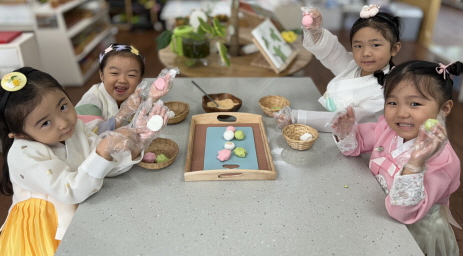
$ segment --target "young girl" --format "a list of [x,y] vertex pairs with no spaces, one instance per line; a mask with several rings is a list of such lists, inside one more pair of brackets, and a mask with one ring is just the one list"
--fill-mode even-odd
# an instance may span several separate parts
[[[443,118],[449,114],[453,105],[452,98],[453,81],[448,74],[459,75],[463,72],[463,63],[457,62],[445,66],[423,61],[410,61],[395,67],[385,78],[384,91],[384,116],[376,123],[356,124],[356,114],[351,107],[334,119],[332,127],[339,148],[344,155],[354,156],[367,152],[371,153],[370,164],[371,171],[387,194],[385,202],[386,208],[390,216],[407,225],[410,231],[423,251],[427,255],[458,255],[459,251],[455,237],[449,222],[458,226],[451,216],[448,208],[450,195],[460,186],[460,162],[448,140],[443,120],[440,122],[434,119]],[[383,85],[384,78],[380,76],[379,82]]]
[[[159,106],[152,108],[148,115],[139,115],[132,128],[124,127],[112,132],[107,133],[100,139],[79,120],[72,104],[61,85],[51,76],[35,69],[24,67],[4,76],[1,82],[0,97],[0,139],[2,143],[4,162],[0,183],[0,192],[6,195],[13,195],[13,202],[6,221],[2,227],[0,238],[0,255],[53,255],[57,248],[79,204],[101,188],[104,176],[114,176],[125,172],[141,160],[142,148],[156,136],[157,132],[146,130],[146,119],[156,114],[164,117],[164,125],[167,121],[166,109]],[[145,109],[142,113],[147,113]]]
[[352,52],[348,52],[339,42],[337,38],[327,30],[322,28],[322,17],[318,10],[310,7],[302,7],[303,17],[302,21],[304,34],[303,46],[317,57],[325,67],[329,68],[337,76],[328,84],[326,93],[318,100],[329,112],[298,110],[291,110],[288,106],[276,114],[278,128],[282,128],[290,123],[307,124],[322,132],[331,132],[329,124],[337,110],[345,109],[349,103],[353,103],[360,122],[376,121],[382,113],[383,104],[382,89],[373,75],[376,70],[383,70],[386,74],[393,65],[392,59],[399,51],[401,47],[400,38],[401,19],[379,11],[379,6],[375,5],[367,7],[360,13],[361,17],[353,25],[350,34]]
[[100,77],[102,82],[93,86],[84,94],[82,98],[76,105],[76,109],[79,119],[83,120],[91,130],[98,134],[100,134],[108,130],[113,130],[127,124],[127,120],[134,114],[143,98],[150,97],[155,102],[169,92],[178,69],[166,69],[162,70],[157,80],[150,86],[142,82],[145,69],[144,58],[135,47],[129,45],[111,44],[105,51],[100,54],[100,64],[99,69]]

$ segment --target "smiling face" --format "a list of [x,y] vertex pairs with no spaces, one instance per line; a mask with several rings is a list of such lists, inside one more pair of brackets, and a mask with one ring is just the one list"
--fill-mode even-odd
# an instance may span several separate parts
[[354,60],[362,69],[361,76],[369,75],[375,72],[375,71],[383,69],[389,62],[391,58],[397,54],[400,49],[400,43],[396,43],[392,48],[390,42],[384,38],[382,34],[377,29],[370,27],[363,27],[354,34],[352,38],[352,49]]
[[115,99],[119,106],[126,99],[134,92],[137,86],[142,80],[141,72],[141,68],[139,62],[135,59],[131,57],[111,56],[108,60],[106,65],[102,71],[100,71],[100,77],[104,84],[106,90],[111,97]]
[[59,90],[51,90],[44,95],[42,100],[38,106],[26,117],[24,125],[24,132],[34,140],[46,144],[53,144],[58,142],[62,142],[71,137],[74,133],[77,120],[77,115],[73,105],[63,91]]
[[406,141],[410,140],[417,137],[420,126],[428,119],[436,119],[441,109],[446,116],[450,111],[452,107],[452,101],[450,100],[440,106],[437,100],[425,92],[422,96],[411,80],[403,80],[396,86],[386,98],[384,110],[385,118],[389,126],[401,137]]

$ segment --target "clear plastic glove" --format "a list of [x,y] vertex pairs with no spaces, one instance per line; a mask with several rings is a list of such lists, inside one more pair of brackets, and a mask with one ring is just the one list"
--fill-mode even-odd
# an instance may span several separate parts
[[429,161],[433,158],[438,156],[441,153],[448,141],[448,138],[443,120],[429,119],[421,125],[416,139],[414,144],[411,149],[403,153],[400,158],[400,162],[407,163],[402,165],[410,170],[410,171],[418,173],[426,170],[425,166],[427,161]]
[[311,7],[301,7],[302,15],[303,15],[302,20],[303,30],[304,34],[303,45],[305,47],[312,47],[317,44],[322,37],[323,33],[322,20],[323,22],[322,16],[318,9]]
[[179,74],[179,69],[177,68],[170,69],[164,68],[157,77],[151,85],[143,87],[142,89],[141,96],[143,100],[150,98],[155,102],[168,93],[173,86],[173,81],[176,75]]
[[110,161],[115,158],[132,155],[134,157],[138,155],[141,150],[140,143],[140,138],[136,131],[126,127],[122,127],[114,131],[108,131],[99,135],[99,137],[101,140],[96,149],[97,154]]
[[343,140],[349,137],[353,137],[355,138],[357,123],[355,119],[355,114],[354,109],[352,104],[344,111],[343,111],[336,113],[331,124],[331,126],[333,130],[333,135],[339,140]]
[[277,128],[281,130],[285,127],[290,124],[292,124],[292,111],[290,107],[289,106],[285,106],[277,112],[275,112],[273,113],[273,117],[277,119]]
[[141,102],[141,98],[140,94],[142,90],[141,88],[147,83],[143,81],[136,89],[134,93],[133,93],[121,104],[120,108],[114,117],[116,122],[116,128],[121,127],[126,120],[130,119],[133,114],[137,111]]
[[[159,100],[153,104],[151,98],[147,98],[149,99],[141,104],[139,108],[130,125],[130,127],[136,131],[140,138],[140,141],[146,149],[153,140],[158,137],[161,131],[167,124],[169,117],[169,109],[165,106],[161,100]],[[152,125],[153,121],[152,119],[157,119],[155,118],[160,118],[161,124],[154,124],[155,126],[158,125],[157,129],[153,129]]]

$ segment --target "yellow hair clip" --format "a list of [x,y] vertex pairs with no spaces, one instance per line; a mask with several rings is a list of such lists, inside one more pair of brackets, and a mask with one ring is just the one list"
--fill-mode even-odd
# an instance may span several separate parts
[[21,89],[26,85],[27,81],[27,79],[25,75],[19,72],[11,72],[13,73],[9,73],[4,76],[3,77],[1,81],[1,85],[4,90],[11,92],[17,91]]

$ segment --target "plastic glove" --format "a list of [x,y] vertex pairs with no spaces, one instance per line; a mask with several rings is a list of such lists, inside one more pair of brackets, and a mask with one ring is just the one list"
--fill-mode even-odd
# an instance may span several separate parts
[[[139,108],[130,125],[130,127],[136,131],[140,138],[140,141],[146,149],[152,141],[157,137],[158,137],[161,131],[167,124],[169,117],[169,109],[165,106],[161,100],[159,100],[153,104],[151,98],[147,98],[149,99],[141,104]],[[163,121],[161,128],[157,131],[153,131],[149,129],[147,125],[150,119],[156,115],[161,116]]]
[[333,134],[337,139],[342,140],[343,140],[349,137],[355,137],[357,123],[355,119],[355,115],[353,106],[351,103],[345,111],[338,112],[334,117],[331,126],[333,129]]
[[111,161],[113,158],[117,158],[131,155],[135,158],[139,154],[141,150],[140,143],[140,138],[134,129],[132,130],[126,127],[118,129],[114,131],[108,131],[99,135],[99,139],[101,140],[96,149],[97,154],[98,154],[106,159]]
[[116,122],[116,128],[121,127],[125,121],[129,119],[137,110],[138,109],[141,102],[141,98],[140,94],[142,90],[141,88],[147,83],[145,82],[141,82],[136,89],[134,93],[129,96],[121,105],[120,108],[114,117]]
[[292,114],[291,116],[292,111],[290,107],[289,106],[285,106],[277,112],[275,112],[273,113],[273,117],[277,119],[277,128],[281,130],[285,127],[290,124],[292,124]]
[[173,86],[173,81],[176,75],[179,74],[179,69],[177,68],[170,69],[164,68],[158,76],[150,86],[146,86],[142,88],[141,96],[143,100],[150,98],[155,102],[168,93]]
[[[403,166],[408,168],[411,172],[422,172],[426,170],[425,166],[427,161],[430,161],[433,157],[437,157],[441,153],[445,146],[448,141],[448,137],[446,131],[444,123],[445,122],[441,120],[429,119],[423,124],[419,128],[418,135],[412,148],[408,151],[401,155],[400,162],[406,162]],[[428,120],[433,120],[429,124]],[[408,162],[405,160],[409,158]]]
[[323,35],[322,20],[323,22],[322,16],[318,9],[311,7],[301,7],[302,15],[303,15],[302,22],[304,35],[303,44],[304,47],[312,47],[317,44]]

